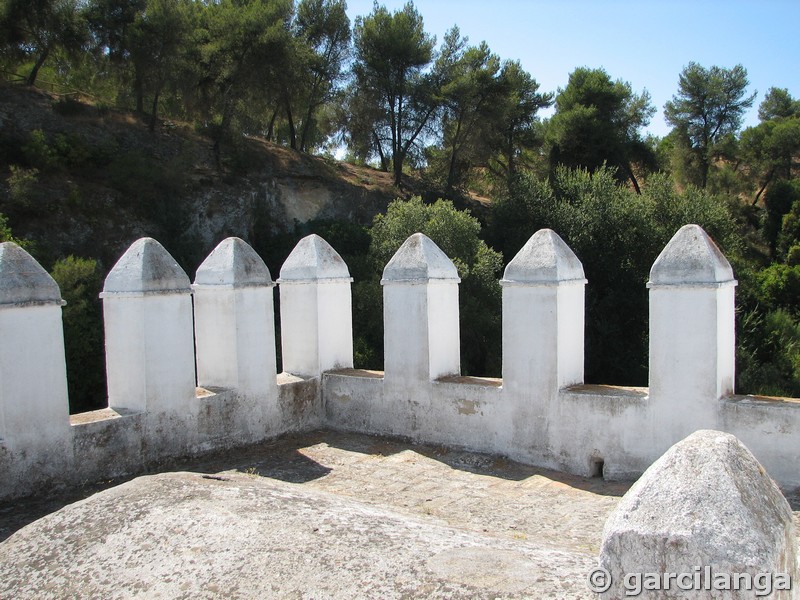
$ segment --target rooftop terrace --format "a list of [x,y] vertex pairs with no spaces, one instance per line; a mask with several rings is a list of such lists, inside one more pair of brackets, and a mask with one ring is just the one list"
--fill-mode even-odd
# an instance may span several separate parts
[[[519,464],[498,457],[375,437],[326,431],[294,436],[236,451],[171,464],[163,473],[0,506],[0,598],[74,597],[263,598],[595,598],[586,585],[587,574],[596,565],[604,522],[630,484],[575,476]],[[796,524],[800,515],[797,497],[791,498]],[[88,495],[86,500],[61,507]]]
[[[173,464],[171,474],[137,479],[61,509],[12,536],[0,546],[0,596],[13,591],[16,597],[36,597],[44,588],[63,598],[79,592],[111,598],[127,589],[173,597],[212,597],[235,584],[239,597],[376,597],[426,596],[431,597],[591,597],[583,582],[598,553],[603,523],[627,485],[577,477],[525,466],[492,456],[403,443],[369,436],[317,432],[194,461]],[[3,537],[36,516],[59,508],[60,498],[49,497],[7,506],[0,510]],[[119,534],[131,542],[124,555],[100,551]],[[200,547],[191,565],[175,554],[179,548]],[[62,542],[53,549],[52,529],[59,528]],[[147,506],[133,512],[134,506],[146,499]],[[42,545],[54,551],[42,559]],[[116,507],[113,512],[105,508],[111,501]],[[101,569],[106,577],[93,577]]]
[[[130,247],[107,277],[103,297],[109,408],[78,416],[69,416],[59,293],[35,260],[10,242],[0,247],[0,273],[9,283],[0,301],[0,332],[15,343],[0,345],[0,497],[8,502],[37,493],[40,499],[0,507],[0,535],[22,528],[0,545],[0,597],[293,598],[590,598],[586,578],[599,561],[614,581],[603,597],[618,598],[629,574],[687,573],[701,564],[727,575],[779,575],[777,600],[798,598],[784,583],[800,579],[794,514],[771,477],[789,491],[800,485],[800,400],[734,396],[735,284],[730,266],[701,228],[689,224],[678,231],[650,271],[650,387],[634,389],[583,385],[584,284],[581,262],[553,231],[537,231],[506,270],[503,280],[502,380],[461,376],[458,280],[454,266],[430,239],[416,233],[407,240],[383,272],[384,372],[353,370],[351,279],[342,259],[321,237],[304,238],[284,265],[279,279],[282,373],[277,374],[273,282],[265,266],[242,240],[225,239],[198,269],[194,285],[157,241],[143,238]],[[81,493],[43,498],[42,493],[97,481],[84,494],[111,487],[68,507]],[[114,478],[157,472],[115,486]],[[622,501],[624,482],[642,476]],[[691,599],[706,600],[700,583]]]

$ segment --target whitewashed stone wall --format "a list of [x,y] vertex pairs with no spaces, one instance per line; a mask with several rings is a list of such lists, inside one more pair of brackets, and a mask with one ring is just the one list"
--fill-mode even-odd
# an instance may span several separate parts
[[687,224],[669,243],[651,269],[650,389],[583,385],[584,273],[580,261],[554,231],[537,231],[509,264],[503,276],[503,379],[460,377],[458,275],[455,266],[428,237],[416,233],[405,242],[383,271],[385,372],[353,370],[352,308],[348,267],[332,247],[316,235],[301,240],[280,270],[282,373],[277,374],[272,276],[248,244],[233,237],[222,242],[198,269],[194,285],[158,241],[145,238],[134,243],[107,276],[103,294],[109,390],[109,408],[69,417],[58,286],[30,256],[14,244],[0,244],[0,449],[0,499],[31,493],[45,484],[72,483],[136,472],[172,457],[253,443],[289,432],[325,428],[394,436],[500,454],[529,463],[579,474],[619,478],[637,477],[671,445],[698,429],[719,429],[739,436],[775,479],[787,487],[800,485],[800,400],[734,396],[734,278],[729,263],[701,228]]
[[61,313],[62,300],[58,286],[49,274],[24,250],[12,242],[0,243],[0,488],[18,489],[21,482],[23,491],[33,490],[38,483],[56,478],[73,463],[69,424],[67,385]]
[[276,372],[276,362],[272,281],[266,266],[248,245],[235,237],[224,240],[198,269],[195,286],[158,241],[144,237],[133,244],[106,277],[103,294],[108,384],[108,409],[69,416],[61,314],[62,302],[57,284],[25,251],[10,242],[0,245],[0,432],[0,499],[22,496],[61,484],[73,484],[138,472],[174,457],[254,443],[293,431],[303,431],[321,427],[324,416],[318,379]]
[[350,286],[352,281],[347,266],[337,252],[318,235],[312,234],[302,239],[292,251],[282,267],[280,274],[282,353],[284,371],[311,376],[318,376],[326,370],[353,367],[352,312]]
[[[325,373],[323,390],[328,426],[341,430],[405,436],[423,442],[454,445],[504,455],[528,463],[583,475],[622,479],[637,477],[672,445],[698,429],[717,429],[737,434],[778,482],[787,487],[800,486],[800,400],[733,396],[735,344],[734,277],[729,263],[701,227],[689,224],[677,232],[653,265],[650,280],[650,388],[629,388],[583,384],[584,274],[579,260],[554,231],[537,231],[507,267],[503,279],[503,380],[458,377],[452,319],[457,313],[457,293],[454,289],[435,315],[429,312],[431,291],[448,272],[452,289],[458,284],[452,264],[447,266],[431,241],[416,233],[391,260],[384,274],[386,373],[350,371]],[[426,343],[433,327],[439,327],[437,356]],[[439,372],[430,367],[439,361],[449,367]]]

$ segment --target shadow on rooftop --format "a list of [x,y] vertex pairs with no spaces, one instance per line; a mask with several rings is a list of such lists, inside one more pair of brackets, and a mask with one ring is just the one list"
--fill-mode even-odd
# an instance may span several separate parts
[[[500,456],[465,451],[439,446],[417,444],[403,439],[325,431],[316,431],[308,433],[292,435],[248,447],[219,451],[201,456],[172,461],[149,470],[126,477],[54,492],[43,492],[37,496],[0,504],[0,543],[24,526],[66,506],[141,475],[174,471],[184,471],[213,475],[234,471],[301,484],[325,477],[336,469],[335,464],[329,466],[319,463],[305,454],[304,450],[323,444],[343,451],[378,457],[389,457],[406,452],[414,453],[422,458],[437,461],[455,470],[512,481],[522,481],[535,476],[546,478],[555,484],[607,496],[622,496],[630,486],[630,482],[611,482],[598,478],[586,478],[521,464]],[[800,494],[789,498],[795,511],[800,507]]]
[[534,476],[541,476],[557,484],[606,496],[621,497],[633,482],[606,481],[601,478],[588,478],[522,464],[501,456],[455,449],[447,447],[414,443],[404,438],[345,433],[327,430],[319,430],[307,433],[291,435],[253,446],[210,454],[200,458],[188,459],[171,464],[169,470],[179,470],[203,473],[218,473],[233,470],[294,483],[305,483],[324,477],[336,469],[336,465],[326,466],[308,457],[302,450],[322,444],[347,452],[378,457],[389,457],[405,452],[412,452],[420,456],[446,465],[452,469],[512,481],[523,481]]
[[231,471],[271,478],[291,483],[305,483],[324,477],[333,470],[302,454],[302,449],[324,442],[324,433],[315,431],[307,434],[290,435],[266,442],[250,446],[222,451],[216,451],[199,457],[184,459],[171,463],[169,470],[185,471],[208,474],[216,474]]

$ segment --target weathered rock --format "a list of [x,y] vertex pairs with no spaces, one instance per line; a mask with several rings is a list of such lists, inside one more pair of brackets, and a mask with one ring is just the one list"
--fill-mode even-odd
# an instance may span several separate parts
[[[647,592],[647,598],[751,598],[768,583],[755,577],[762,573],[770,574],[773,589],[778,586],[776,574],[796,575],[796,541],[790,507],[778,488],[747,448],[731,434],[701,429],[671,448],[649,468],[623,498],[605,525],[599,565],[610,572],[613,583],[601,598],[620,598],[628,596],[637,586],[644,589],[648,580],[662,588],[669,584],[670,589]],[[750,589],[713,591],[723,585],[725,575],[748,574],[752,581]],[[794,598],[793,592],[778,590],[770,598]],[[668,580],[663,574],[691,574],[690,578]],[[682,589],[683,585],[701,589]]]

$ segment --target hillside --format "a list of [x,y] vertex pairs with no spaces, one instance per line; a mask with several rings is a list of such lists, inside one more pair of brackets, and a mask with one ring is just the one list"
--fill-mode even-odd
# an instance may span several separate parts
[[390,173],[296,152],[258,138],[243,138],[225,148],[221,170],[214,165],[211,142],[188,125],[165,121],[151,134],[144,117],[17,85],[4,84],[0,89],[0,211],[7,216],[16,237],[33,239],[35,255],[46,264],[69,254],[99,259],[108,268],[132,241],[143,236],[157,237],[190,272],[222,238],[233,235],[244,238],[266,257],[279,259],[284,250],[275,246],[300,224],[317,219],[337,219],[366,225],[396,197],[424,193],[418,181],[411,180],[402,191],[393,186]]

